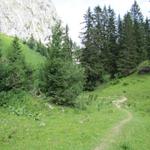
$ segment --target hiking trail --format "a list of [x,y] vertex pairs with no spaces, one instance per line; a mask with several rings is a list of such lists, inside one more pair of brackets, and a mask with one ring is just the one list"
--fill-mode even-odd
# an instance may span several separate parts
[[132,117],[132,113],[127,110],[123,108],[122,109],[122,105],[127,101],[127,98],[123,96],[124,97],[122,97],[119,99],[112,102],[120,111],[122,111],[126,112],[127,116],[128,117],[126,117],[115,125],[111,130],[110,128],[110,130],[102,140],[100,145],[95,148],[94,150],[107,150],[111,144],[115,143],[116,140],[115,139],[121,132],[122,128],[128,123],[131,121],[133,116]]

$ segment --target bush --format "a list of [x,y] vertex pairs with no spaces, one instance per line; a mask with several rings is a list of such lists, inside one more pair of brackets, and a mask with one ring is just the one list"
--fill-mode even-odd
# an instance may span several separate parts
[[18,104],[23,102],[25,98],[25,92],[24,92],[21,90],[12,90],[10,91],[6,91],[8,92],[4,91],[0,92],[0,107],[5,107],[3,106],[8,107],[9,105],[13,105],[17,104],[18,106]]
[[146,74],[150,73],[150,60],[146,60],[148,61],[145,61],[139,65],[137,69],[139,75],[140,74]]

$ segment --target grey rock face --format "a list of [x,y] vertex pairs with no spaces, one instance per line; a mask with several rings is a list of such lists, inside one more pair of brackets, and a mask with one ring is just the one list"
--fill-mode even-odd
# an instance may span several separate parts
[[56,10],[51,0],[0,0],[0,32],[2,32],[8,35],[15,36],[15,35],[23,39],[27,39],[33,35],[33,37],[38,41],[39,39],[43,43],[47,43],[49,40],[49,36],[51,35],[51,31],[52,27],[56,22],[58,20],[58,16],[57,15]]

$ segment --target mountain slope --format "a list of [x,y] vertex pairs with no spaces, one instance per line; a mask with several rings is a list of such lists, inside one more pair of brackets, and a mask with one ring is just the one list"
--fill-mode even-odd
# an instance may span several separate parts
[[[26,45],[23,44],[21,40],[20,42],[21,48],[25,57],[25,59],[28,65],[30,65],[31,68],[36,69],[42,64],[44,64],[45,60],[45,57],[42,56],[38,53],[32,50]],[[10,49],[10,47],[12,43],[13,37],[7,36],[3,34],[0,33],[0,37],[2,46],[2,52],[4,55],[5,56],[6,56]]]

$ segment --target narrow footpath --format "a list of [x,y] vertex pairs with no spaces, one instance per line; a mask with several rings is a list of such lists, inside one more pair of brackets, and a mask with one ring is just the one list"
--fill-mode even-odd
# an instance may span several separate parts
[[115,140],[117,136],[121,133],[122,129],[125,125],[131,121],[133,116],[132,113],[127,110],[123,108],[122,109],[123,104],[127,101],[127,98],[125,97],[120,98],[119,100],[113,101],[113,104],[121,111],[123,111],[127,113],[127,117],[126,117],[115,125],[102,140],[102,141],[99,146],[98,146],[93,150],[108,150],[109,146],[114,143],[115,143]]

